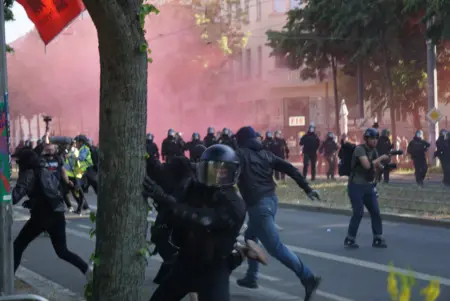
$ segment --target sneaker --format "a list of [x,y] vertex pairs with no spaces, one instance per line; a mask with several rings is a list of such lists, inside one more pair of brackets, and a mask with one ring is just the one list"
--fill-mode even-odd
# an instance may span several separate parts
[[387,245],[384,239],[382,238],[374,238],[373,240],[372,247],[377,248],[387,248]]
[[304,301],[310,301],[314,293],[315,293],[319,286],[321,282],[321,277],[318,277],[314,276],[303,282],[303,284],[305,288],[305,296]]
[[251,240],[247,240],[246,245],[246,256],[249,258],[256,260],[264,265],[267,265],[267,257],[265,253],[261,247],[255,242]]
[[69,207],[68,210],[69,213],[73,213],[75,210],[74,211],[73,207]]
[[238,279],[236,282],[238,286],[251,289],[256,289],[258,288],[258,284],[257,283],[255,280],[251,280],[245,277],[241,279]]
[[352,249],[358,249],[359,247],[360,246],[356,243],[355,239],[350,238],[346,237],[344,241],[344,244],[345,248]]

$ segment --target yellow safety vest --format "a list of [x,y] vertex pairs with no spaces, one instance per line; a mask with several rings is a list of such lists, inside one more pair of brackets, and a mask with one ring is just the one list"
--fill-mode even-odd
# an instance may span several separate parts
[[87,155],[84,160],[80,160],[79,158],[80,166],[80,167],[83,172],[87,170],[89,167],[93,166],[93,162],[91,157],[91,153],[89,147],[85,145],[83,145],[79,150],[79,154],[86,152],[87,152]]

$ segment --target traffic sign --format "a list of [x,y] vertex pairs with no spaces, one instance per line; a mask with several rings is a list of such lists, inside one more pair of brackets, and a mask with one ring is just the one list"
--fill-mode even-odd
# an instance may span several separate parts
[[305,126],[306,121],[305,120],[305,116],[291,116],[293,117],[289,117],[289,125],[290,127],[299,126]]
[[427,113],[426,117],[428,121],[434,124],[438,123],[444,116],[437,108],[433,108]]

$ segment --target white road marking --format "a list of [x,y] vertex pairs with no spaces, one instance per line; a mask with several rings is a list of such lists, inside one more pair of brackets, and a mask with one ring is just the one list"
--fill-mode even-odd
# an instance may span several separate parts
[[[281,291],[269,288],[263,286],[259,286],[259,287],[255,292],[263,296],[272,297],[276,300],[299,300],[299,296],[290,295]],[[354,301],[356,300],[349,299],[330,293],[318,290],[316,294],[326,298],[333,301]],[[88,234],[73,229],[67,228],[66,232],[78,237],[93,240]],[[162,262],[162,258],[158,255],[153,256],[149,258],[156,261]],[[230,281],[236,285],[236,278],[231,276]],[[263,275],[266,277],[269,277],[273,279],[278,279],[271,276]],[[260,278],[264,279],[264,277]],[[270,281],[272,280],[266,279]]]
[[92,228],[92,226],[90,226],[82,224],[77,224],[76,226],[80,228],[87,229],[91,230]]

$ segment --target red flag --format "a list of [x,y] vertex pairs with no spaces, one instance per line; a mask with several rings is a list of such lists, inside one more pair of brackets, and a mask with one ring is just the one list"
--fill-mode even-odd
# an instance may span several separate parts
[[80,0],[17,0],[17,2],[23,6],[29,18],[34,24],[38,31],[45,45],[49,44],[71,21],[81,14],[81,13],[85,8],[83,2]]

